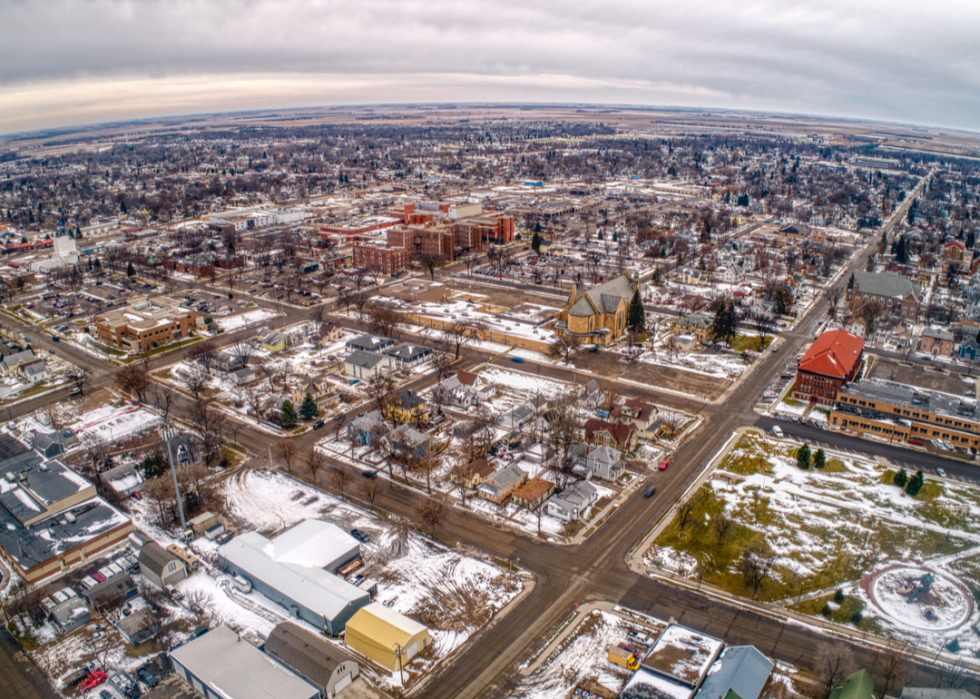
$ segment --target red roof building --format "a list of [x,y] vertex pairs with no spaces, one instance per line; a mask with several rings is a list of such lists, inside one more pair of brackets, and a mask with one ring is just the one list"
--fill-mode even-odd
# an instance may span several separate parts
[[845,330],[835,330],[824,333],[817,339],[799,362],[794,393],[794,398],[824,405],[832,405],[840,388],[854,378],[862,364],[864,342],[862,338]]
[[636,425],[618,421],[614,423],[591,417],[584,425],[584,429],[587,442],[602,445],[612,446],[621,451],[632,452],[636,448],[638,440],[638,429]]

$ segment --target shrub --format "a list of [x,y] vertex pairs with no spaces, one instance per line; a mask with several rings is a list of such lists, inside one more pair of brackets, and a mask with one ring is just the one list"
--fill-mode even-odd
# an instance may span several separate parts
[[909,478],[907,470],[903,468],[894,476],[894,484],[900,488],[904,488],[908,482]]
[[829,603],[825,603],[824,607],[822,608],[821,612],[824,616],[828,617],[831,615],[832,611],[830,607]]
[[860,624],[863,617],[862,612],[859,610],[852,615],[851,620],[855,625]]
[[843,590],[844,589],[838,588],[835,593],[833,599],[835,603],[840,604],[844,602],[845,598]]
[[808,445],[806,444],[800,447],[797,453],[797,460],[799,468],[805,470],[809,470],[811,459],[811,452]]

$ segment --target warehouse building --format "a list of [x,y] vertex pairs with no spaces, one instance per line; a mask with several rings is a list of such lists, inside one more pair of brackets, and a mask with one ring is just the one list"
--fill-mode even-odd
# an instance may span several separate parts
[[264,645],[264,651],[300,676],[319,690],[323,699],[333,699],[359,676],[359,664],[340,647],[292,622],[281,622],[273,629]]
[[345,638],[347,646],[368,658],[394,671],[409,663],[414,656],[429,646],[431,642],[428,630],[425,626],[406,616],[379,603],[371,603],[357,612],[348,622]]
[[334,636],[339,634],[356,611],[370,602],[370,594],[333,573],[359,556],[359,545],[354,539],[334,525],[318,520],[309,520],[271,540],[255,532],[239,536],[218,549],[219,567],[228,572],[243,577],[251,583],[252,587],[306,621]]
[[207,699],[319,699],[319,690],[246,641],[242,641],[236,633],[223,624],[169,653],[175,672]]

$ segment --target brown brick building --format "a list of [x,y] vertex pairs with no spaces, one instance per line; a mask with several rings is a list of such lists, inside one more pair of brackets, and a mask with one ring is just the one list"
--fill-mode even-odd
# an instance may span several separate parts
[[353,266],[366,269],[370,271],[390,275],[396,274],[404,270],[410,261],[409,252],[403,247],[387,245],[355,243],[353,247]]
[[197,324],[196,309],[181,306],[180,302],[166,297],[156,297],[151,300],[144,295],[130,297],[126,308],[94,315],[94,334],[99,341],[111,347],[132,352],[138,352],[163,346],[187,337]]

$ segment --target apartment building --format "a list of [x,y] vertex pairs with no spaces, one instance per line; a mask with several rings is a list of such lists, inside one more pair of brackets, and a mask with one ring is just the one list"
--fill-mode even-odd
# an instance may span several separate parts
[[410,254],[405,248],[377,243],[354,243],[353,248],[353,263],[354,267],[366,269],[373,272],[385,274],[391,276],[403,272],[410,261]]
[[115,348],[132,352],[143,351],[166,345],[189,336],[197,321],[196,309],[182,306],[180,301],[162,296],[151,299],[145,295],[136,295],[129,299],[125,308],[95,315],[93,321],[95,337],[102,343]]
[[831,424],[847,431],[890,439],[946,440],[959,447],[980,447],[980,415],[977,411],[977,401],[945,393],[921,390],[916,387],[889,381],[865,380],[842,386],[830,416]]

